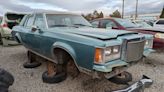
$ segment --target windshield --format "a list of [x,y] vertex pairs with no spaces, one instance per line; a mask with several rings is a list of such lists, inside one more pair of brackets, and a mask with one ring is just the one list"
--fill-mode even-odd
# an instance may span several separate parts
[[80,26],[84,26],[91,27],[91,24],[81,16],[79,15],[64,14],[48,14],[46,15],[47,19],[47,23],[49,28],[56,27],[66,27],[77,26],[75,27],[79,26],[78,27]]
[[145,27],[148,28],[153,27],[151,26],[145,22],[141,21],[137,21],[136,24],[141,27]]
[[137,25],[133,24],[130,20],[124,19],[115,19],[115,21],[116,21],[121,25],[126,28],[134,28],[139,27]]

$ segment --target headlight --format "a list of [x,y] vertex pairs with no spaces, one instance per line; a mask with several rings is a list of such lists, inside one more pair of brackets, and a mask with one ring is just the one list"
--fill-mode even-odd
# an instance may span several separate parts
[[152,48],[153,46],[153,39],[148,39],[150,40],[146,40],[145,44],[145,48]]
[[164,39],[164,34],[160,33],[156,33],[155,35],[155,39],[156,38]]
[[108,47],[104,49],[99,49],[98,47],[95,51],[95,62],[94,63],[98,64],[102,64],[108,61],[114,60],[120,58],[120,53],[121,55],[120,50],[121,52],[120,47],[121,46],[110,46],[112,47]]

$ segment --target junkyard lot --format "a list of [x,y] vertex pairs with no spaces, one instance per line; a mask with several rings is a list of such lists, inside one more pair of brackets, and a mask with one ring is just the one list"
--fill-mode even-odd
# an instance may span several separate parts
[[[42,61],[42,65],[40,67],[33,69],[26,69],[22,66],[25,61],[27,61],[26,51],[28,51],[22,46],[18,46],[4,47],[0,46],[0,68],[4,68],[10,72],[14,75],[15,79],[14,85],[10,87],[9,92],[102,92],[102,90],[109,89],[118,89],[124,87],[126,87],[126,85],[118,85],[110,82],[106,80],[96,81],[91,81],[91,78],[86,75],[82,74],[80,74],[77,78],[73,79],[69,76],[68,77],[65,81],[57,84],[49,84],[43,83],[41,78],[42,74],[46,69],[46,63]],[[147,92],[163,92],[164,88],[164,69],[163,71],[164,65],[164,52],[159,52],[161,53],[155,53],[150,56],[146,60],[146,62],[141,62],[128,69],[129,72],[132,73],[133,77],[133,82],[134,82],[140,79],[143,74],[147,75],[148,76],[154,80],[154,81],[153,85],[149,88],[144,91]]]

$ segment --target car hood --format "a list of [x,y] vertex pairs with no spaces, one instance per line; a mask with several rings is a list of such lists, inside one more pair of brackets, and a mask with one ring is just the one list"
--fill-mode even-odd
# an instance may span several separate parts
[[128,28],[128,30],[140,30],[149,31],[160,32],[164,33],[164,29],[155,27],[150,27],[152,28]]
[[[70,34],[83,36],[93,38],[104,40],[107,40],[117,38],[119,36],[127,35],[132,34],[137,34],[136,32],[128,31],[120,30],[122,31],[118,30],[114,30],[112,29],[106,30],[108,29],[93,28],[56,28],[62,32],[64,34]],[[56,29],[52,29],[50,30],[54,30]]]

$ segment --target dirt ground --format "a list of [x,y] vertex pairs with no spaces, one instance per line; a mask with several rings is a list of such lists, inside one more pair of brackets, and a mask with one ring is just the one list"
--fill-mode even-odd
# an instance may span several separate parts
[[[68,76],[66,80],[60,83],[56,84],[49,84],[43,83],[41,77],[42,77],[42,73],[46,70],[46,63],[42,61],[42,65],[40,67],[33,69],[26,69],[22,67],[23,63],[27,61],[26,50],[23,46],[19,46],[5,47],[0,46],[0,68],[4,68],[6,70],[10,72],[14,75],[15,79],[14,85],[13,85],[9,88],[9,92],[100,92],[118,89],[128,86],[126,85],[118,85],[110,82],[106,80],[96,81],[91,81],[91,79],[88,75],[80,74],[77,78],[73,79],[69,76]],[[133,79],[132,83],[140,79],[142,79],[141,78],[143,74],[149,76],[154,81],[153,85],[149,88],[145,89],[145,92],[163,92],[164,90],[164,52],[157,52],[159,53],[154,53],[150,56],[147,58],[145,62],[141,62],[129,68],[128,71],[133,74]]]

